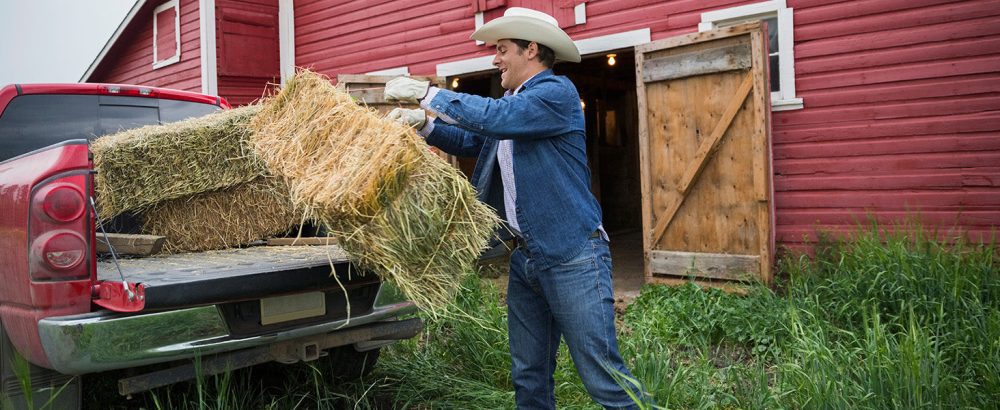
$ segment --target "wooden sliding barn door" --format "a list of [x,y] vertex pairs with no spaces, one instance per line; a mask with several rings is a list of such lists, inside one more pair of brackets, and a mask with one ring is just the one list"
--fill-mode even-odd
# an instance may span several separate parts
[[770,283],[772,259],[772,201],[769,128],[770,94],[768,87],[766,37],[763,26],[758,22],[656,41],[635,48],[640,126],[640,145],[645,271],[648,282],[675,282],[688,278],[731,281],[758,280]]

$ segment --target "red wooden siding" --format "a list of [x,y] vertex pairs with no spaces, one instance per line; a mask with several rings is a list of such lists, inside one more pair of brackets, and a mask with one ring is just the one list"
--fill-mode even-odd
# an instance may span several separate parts
[[156,38],[155,63],[167,60],[175,56],[177,47],[176,24],[177,13],[175,8],[169,8],[156,14],[154,18],[156,26],[154,30]]
[[198,0],[179,0],[180,24],[181,57],[180,62],[152,70],[153,58],[153,9],[165,1],[149,2],[141,9],[87,81],[100,82],[134,84],[164,87],[197,92],[201,91]]
[[218,38],[217,43],[218,93],[234,105],[248,104],[261,97],[267,83],[280,83],[278,19],[278,0],[216,0],[216,13]]
[[975,239],[988,238],[1000,221],[1000,1],[876,0],[833,3],[819,0],[787,1],[794,10],[797,92],[806,109],[773,113],[773,143],[777,237],[780,244],[797,245],[818,226],[846,229],[871,217],[885,223],[916,215],[926,224],[944,230],[962,226]]
[[[355,74],[408,65],[411,74],[435,74],[437,64],[492,54],[492,48],[477,45],[468,38],[474,29],[474,10],[470,0],[444,0],[432,2],[417,0],[373,1],[314,0],[295,2],[295,21],[296,65],[312,68],[334,78],[338,74]],[[731,0],[686,0],[665,2],[656,0],[606,0],[586,2],[587,24],[566,27],[566,31],[576,40],[649,27],[654,40],[695,31],[702,12],[740,4]],[[548,0],[552,9],[571,13],[573,1],[561,0]],[[506,6],[532,6],[536,8],[544,1],[532,0],[506,0]],[[487,21],[503,12],[501,8],[485,12]],[[560,23],[570,24],[567,17]]]
[[[793,246],[815,240],[816,227],[847,231],[870,216],[885,223],[919,215],[925,224],[945,230],[959,225],[976,238],[986,237],[1000,222],[1000,0],[959,1],[935,0],[786,0],[794,12],[796,87],[805,109],[773,113],[773,142],[776,233],[779,244]],[[496,4],[537,6],[538,0],[475,2],[467,0],[424,1],[420,0],[376,1],[313,0],[295,2],[296,65],[310,67],[332,77],[407,65],[413,75],[434,74],[437,64],[487,55],[493,50],[467,40],[474,28],[474,5],[482,2],[488,20],[502,13],[502,8],[488,9]],[[654,40],[696,31],[703,12],[758,2],[723,0],[596,0],[587,2],[587,23],[565,28],[575,40],[649,27]],[[573,1],[554,0],[552,8],[571,6]]]

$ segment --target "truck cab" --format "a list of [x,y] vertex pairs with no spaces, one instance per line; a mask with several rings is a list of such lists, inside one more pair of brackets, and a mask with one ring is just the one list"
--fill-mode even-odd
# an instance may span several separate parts
[[[190,358],[199,358],[202,375],[273,361],[285,362],[307,361],[331,354],[352,370],[362,361],[371,368],[380,346],[416,335],[424,325],[416,318],[405,318],[417,309],[389,284],[351,264],[347,255],[335,245],[307,246],[253,246],[215,251],[121,259],[113,252],[97,252],[107,230],[128,229],[128,221],[99,225],[93,198],[94,171],[88,142],[100,136],[135,127],[172,122],[230,108],[223,98],[175,90],[116,84],[31,84],[6,86],[0,90],[0,281],[0,372],[3,378],[3,394],[17,407],[25,405],[25,394],[57,394],[57,408],[78,407],[81,395],[79,375],[117,369],[136,369],[133,376],[119,381],[119,393],[127,395],[195,377]],[[30,374],[14,371],[22,358],[29,364]],[[141,373],[152,364],[160,370]],[[21,388],[30,379],[31,391]]]

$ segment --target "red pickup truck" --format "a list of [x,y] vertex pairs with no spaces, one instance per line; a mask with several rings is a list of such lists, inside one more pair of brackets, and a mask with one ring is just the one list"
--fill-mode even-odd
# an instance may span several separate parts
[[[404,318],[417,308],[374,274],[361,275],[337,246],[256,246],[218,251],[133,258],[110,257],[97,251],[101,225],[96,224],[93,200],[94,169],[87,143],[94,138],[128,128],[182,120],[230,107],[219,97],[159,88],[106,84],[8,85],[0,90],[0,340],[0,372],[3,378],[3,395],[17,407],[25,401],[19,375],[11,368],[16,354],[28,359],[33,401],[44,403],[48,394],[58,391],[56,408],[79,407],[82,389],[78,375],[115,369],[137,368],[133,376],[119,380],[119,393],[126,395],[195,377],[190,358],[200,357],[200,372],[210,374],[271,361],[338,360],[347,375],[374,364],[380,346],[416,335],[424,326],[418,318]],[[127,232],[136,223],[125,220],[103,226]],[[158,370],[142,372],[152,364]]]

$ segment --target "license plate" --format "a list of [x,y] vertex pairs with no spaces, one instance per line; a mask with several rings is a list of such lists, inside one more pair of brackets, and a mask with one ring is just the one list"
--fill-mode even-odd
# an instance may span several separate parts
[[306,293],[267,298],[260,300],[261,325],[266,325],[290,321],[305,318],[325,315],[326,311],[325,304],[325,294],[321,292]]

